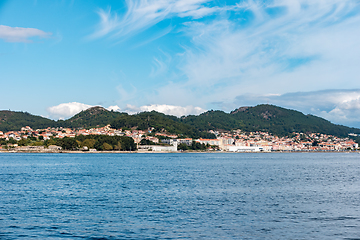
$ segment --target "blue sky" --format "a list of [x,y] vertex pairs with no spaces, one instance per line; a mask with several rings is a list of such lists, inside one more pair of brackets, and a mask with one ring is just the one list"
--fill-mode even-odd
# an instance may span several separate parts
[[0,109],[23,111],[55,119],[67,118],[88,107],[98,105],[111,109],[132,113],[153,110],[175,115],[197,114],[210,109],[229,111],[239,107],[267,103],[293,109],[323,117],[335,123],[360,127],[360,2],[356,0],[282,0],[266,1],[246,0],[242,1],[172,0],[124,0],[120,1],[30,0],[0,1]]

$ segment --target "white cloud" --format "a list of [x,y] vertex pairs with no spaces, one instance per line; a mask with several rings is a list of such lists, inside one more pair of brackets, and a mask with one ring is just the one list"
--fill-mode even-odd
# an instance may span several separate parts
[[356,126],[356,127],[360,128],[360,122],[359,118],[360,114],[360,91],[356,92],[358,93],[353,93],[349,95],[345,95],[342,97],[346,99],[347,100],[339,101],[336,105],[336,107],[332,110],[328,112],[326,111],[322,111],[319,115],[337,122],[346,125]]
[[109,111],[120,111],[121,110],[119,106],[115,105],[114,106],[110,106],[107,108],[105,108]]
[[[189,106],[181,107],[183,106],[178,106],[162,104],[155,104],[142,106],[138,107],[133,105],[127,104],[124,108],[120,108],[118,105],[110,106],[106,108],[108,111],[112,111],[125,112],[129,114],[136,114],[141,112],[145,112],[156,111],[162,113],[179,117],[187,115],[198,115],[206,111],[206,110],[199,107]],[[89,108],[94,107],[94,106],[86,104],[75,102],[69,103],[64,103],[54,106],[47,108],[47,111],[52,119],[65,119],[71,117],[80,112]]]
[[[358,25],[360,21],[359,15],[350,20],[346,17],[353,10],[349,7],[354,1],[318,1],[313,1],[318,4],[309,4],[308,8],[298,9],[303,5],[308,4],[307,1],[297,0],[293,1],[278,1],[277,5],[286,9],[286,13],[276,17],[267,14],[266,10],[273,8],[273,5],[248,4],[248,8],[255,14],[256,20],[248,27],[244,27],[229,20],[216,21],[211,24],[191,24],[190,28],[194,43],[203,52],[191,48],[186,52],[187,62],[184,67],[184,71],[194,84],[215,84],[219,82],[231,81],[234,83],[254,81],[272,83],[273,75],[277,78],[283,73],[282,78],[287,77],[287,89],[290,83],[297,87],[303,84],[288,78],[295,75],[292,70],[296,70],[302,65],[306,66],[301,70],[302,76],[305,72],[314,71],[311,67],[316,64],[321,66],[322,75],[327,76],[323,65],[328,66],[330,64],[341,63],[339,57],[343,60],[353,60],[358,59],[353,52],[360,50],[356,43],[360,32]],[[333,18],[325,16],[329,13]]]
[[51,117],[51,118],[58,119],[65,119],[71,117],[75,114],[94,106],[76,102],[71,102],[69,103],[63,103],[56,106],[54,106],[47,108],[47,113],[48,111]]
[[135,114],[141,112],[145,112],[155,111],[169,115],[171,115],[179,117],[189,115],[198,115],[206,111],[206,110],[203,109],[199,107],[189,106],[184,107],[180,106],[176,106],[163,104],[156,104],[137,107],[129,104],[122,110],[130,114]]
[[12,27],[1,25],[0,26],[0,39],[2,39],[8,42],[33,42],[29,39],[35,37],[45,38],[49,37],[53,34],[52,33],[46,32],[43,31],[38,29],[32,28]]
[[[153,58],[153,68],[149,77],[161,76],[169,82],[157,88],[158,96],[153,96],[153,91],[143,98],[148,98],[152,102],[165,102],[169,104],[177,104],[168,98],[174,96],[180,100],[182,105],[189,105],[196,101],[197,105],[204,106],[217,101],[231,101],[240,94],[255,92],[261,94],[294,92],[299,91],[316,91],[330,88],[360,88],[360,82],[358,78],[358,62],[360,62],[360,46],[358,42],[360,35],[360,3],[356,0],[285,0],[261,1],[245,0],[235,5],[221,6],[214,6],[214,1],[206,0],[163,0],[133,1],[127,0],[127,12],[120,16],[114,11],[99,10],[101,20],[98,30],[93,37],[109,36],[115,38],[135,34],[169,18],[187,18],[182,32],[190,38],[192,43],[182,45],[184,52],[171,56],[171,63],[157,56]],[[218,14],[211,20],[201,21],[197,19],[214,13],[233,11],[237,14]],[[176,64],[178,69],[171,69]],[[122,98],[127,93],[121,93]]]
[[96,32],[91,36],[95,38],[110,35],[113,37],[119,37],[139,32],[148,28],[164,20],[175,16],[182,17],[190,17],[196,19],[206,16],[220,10],[220,8],[216,7],[210,8],[203,5],[212,1],[208,0],[149,0],[145,1],[141,0],[126,0],[127,10],[125,14],[119,17],[118,14],[110,9],[106,11],[101,9],[97,12],[101,20]]
[[[164,0],[133,1],[127,0],[127,11],[123,16],[111,11],[99,11],[102,21],[94,37],[110,36],[115,38],[137,33],[143,31],[165,19],[174,17],[179,18],[187,17],[182,29],[183,34],[189,37],[192,43],[181,42],[184,52],[171,56],[171,62],[176,62],[179,69],[173,70],[167,61],[155,56],[151,76],[159,74],[169,81],[156,89],[157,95],[152,91],[148,95],[139,89],[142,98],[147,98],[152,102],[163,102],[174,105],[190,105],[194,103],[199,106],[208,106],[213,102],[220,102],[224,106],[230,102],[240,103],[240,101],[254,105],[267,102],[324,117],[336,123],[359,125],[360,118],[358,90],[335,90],[329,91],[323,89],[360,89],[358,66],[360,59],[360,46],[358,42],[360,38],[360,2],[356,0],[276,0],[270,1],[244,0],[234,6],[220,7],[210,7],[211,1],[191,0],[186,1]],[[209,15],[214,15],[220,11],[232,11],[237,14],[224,14],[202,21],[196,19]],[[128,107],[135,112],[142,111],[141,107]],[[134,96],[132,100],[139,97],[134,94],[127,95]],[[125,92],[120,96],[126,96]]]
[[274,93],[283,94],[287,92],[306,91],[315,91],[331,88],[337,89],[350,88],[360,88],[360,83],[358,75],[358,64],[360,60],[360,46],[358,42],[360,35],[360,2],[355,0],[337,0],[321,1],[299,0],[279,0],[275,1],[244,1],[231,11],[248,12],[248,19],[241,14],[236,17],[217,18],[213,21],[202,22],[196,21],[190,21],[183,27],[183,32],[192,39],[192,43],[184,47],[184,53],[179,55],[179,67],[187,81],[174,81],[158,90],[160,99],[166,99],[170,88],[184,94],[176,97],[184,100],[181,104],[187,104],[197,98],[197,104],[204,106],[210,102],[223,101],[231,102],[238,94],[254,93],[263,94]]
[[153,62],[153,66],[151,70],[151,72],[149,76],[153,78],[156,77],[157,77],[167,72],[168,70],[168,66],[170,63],[172,58],[171,57],[169,54],[163,52],[163,54],[165,58],[164,61],[162,58],[154,57]]

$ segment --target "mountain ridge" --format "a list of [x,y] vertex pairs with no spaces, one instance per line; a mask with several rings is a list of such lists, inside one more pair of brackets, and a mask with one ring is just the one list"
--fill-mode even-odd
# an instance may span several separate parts
[[110,111],[100,106],[92,107],[81,112],[66,120],[60,120],[56,121],[24,112],[0,111],[0,131],[20,130],[20,127],[29,126],[35,129],[51,127],[86,128],[101,127],[110,124],[113,128],[144,129],[152,128],[158,131],[173,133],[185,136],[198,137],[214,137],[208,134],[209,130],[218,131],[230,131],[236,129],[240,129],[247,132],[254,131],[262,131],[272,133],[278,135],[287,135],[293,132],[314,132],[332,135],[342,137],[346,136],[350,133],[360,134],[360,129],[334,124],[327,120],[310,114],[306,115],[298,111],[267,104],[263,104],[252,107],[248,106],[237,108],[229,113],[219,110],[210,110],[199,115],[192,115],[184,116],[179,118],[154,111],[150,112],[143,112],[133,115],[128,114],[115,111]]

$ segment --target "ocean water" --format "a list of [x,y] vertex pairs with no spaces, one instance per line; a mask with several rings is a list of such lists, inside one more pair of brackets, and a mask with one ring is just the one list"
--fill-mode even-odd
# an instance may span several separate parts
[[0,239],[360,239],[360,154],[332,153],[272,153],[250,154],[243,153],[185,154],[22,154],[0,153]]

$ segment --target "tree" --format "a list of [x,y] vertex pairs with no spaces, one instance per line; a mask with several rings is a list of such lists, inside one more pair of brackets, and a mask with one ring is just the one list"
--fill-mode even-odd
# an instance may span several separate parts
[[85,139],[85,140],[81,142],[81,146],[83,147],[85,146],[89,148],[89,149],[94,148],[94,146],[96,142],[96,140],[94,139]]
[[106,143],[103,143],[103,149],[108,151],[113,150],[113,148],[110,144]]
[[188,146],[184,143],[182,143],[178,145],[178,150],[182,150],[183,151],[188,150]]
[[118,143],[114,146],[114,150],[121,150],[122,148],[121,142],[119,140]]
[[64,137],[63,139],[59,139],[56,145],[60,146],[63,148],[61,149],[68,150],[74,150],[78,148],[78,144],[74,138],[72,138]]
[[16,144],[18,142],[13,138],[9,138],[8,143],[12,144]]
[[22,138],[22,139],[18,141],[18,145],[21,146],[26,146],[28,144],[28,140],[24,138]]
[[146,139],[142,139],[139,144],[140,145],[157,145],[155,143],[151,141]]
[[45,140],[44,142],[44,146],[48,147],[48,146],[52,145],[56,145],[56,141],[53,139],[48,139],[50,140]]
[[128,137],[122,137],[122,141],[121,143],[122,149],[120,150],[129,151],[133,151],[137,150],[136,144],[134,142],[132,138]]
[[31,142],[31,146],[43,146],[44,144],[44,142],[42,141],[37,141],[32,143]]

